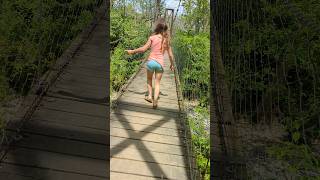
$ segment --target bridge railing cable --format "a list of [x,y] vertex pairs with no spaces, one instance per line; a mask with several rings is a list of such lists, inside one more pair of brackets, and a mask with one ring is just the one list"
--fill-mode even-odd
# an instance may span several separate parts
[[[186,140],[187,147],[186,152],[188,159],[190,175],[192,179],[196,179],[205,178],[206,174],[211,173],[206,170],[210,167],[209,156],[209,134],[209,76],[209,38],[205,38],[201,36],[184,38],[175,33],[182,33],[184,30],[176,30],[174,27],[176,18],[177,20],[177,14],[171,13],[168,16],[167,21],[171,28],[172,35],[172,39],[171,39],[174,57],[175,74],[178,98],[180,107],[182,114],[181,120],[184,127],[184,136]],[[203,158],[202,164],[197,163],[198,158]],[[169,24],[173,22],[173,26]],[[198,48],[201,52],[197,51]],[[178,8],[180,7],[180,1]],[[203,53],[204,51],[208,53]]]

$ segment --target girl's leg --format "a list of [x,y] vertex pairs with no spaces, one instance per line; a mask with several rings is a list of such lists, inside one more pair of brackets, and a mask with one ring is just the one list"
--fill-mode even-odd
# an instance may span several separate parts
[[153,72],[148,70],[147,71],[147,84],[149,95],[148,93],[148,98],[151,99],[152,99],[152,82]]
[[162,76],[163,73],[161,72],[156,72],[155,77],[155,88],[154,101],[157,102],[159,96],[160,88],[160,83]]

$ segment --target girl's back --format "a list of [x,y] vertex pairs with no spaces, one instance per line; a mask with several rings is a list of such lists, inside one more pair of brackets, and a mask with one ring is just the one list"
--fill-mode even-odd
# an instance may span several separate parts
[[166,38],[163,41],[162,37],[163,39],[162,35],[158,34],[148,37],[151,41],[151,52],[148,59],[151,60],[155,60],[161,64],[163,68],[164,64],[164,59],[163,55],[164,49],[165,48],[164,44],[167,44],[162,42],[164,42]]

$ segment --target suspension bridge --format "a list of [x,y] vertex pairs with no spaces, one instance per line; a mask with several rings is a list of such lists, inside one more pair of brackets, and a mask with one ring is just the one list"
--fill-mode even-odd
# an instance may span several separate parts
[[[5,180],[50,179],[54,180],[61,179],[80,179],[84,180],[105,179],[109,177],[107,160],[109,159],[108,151],[109,147],[107,139],[109,138],[107,130],[108,124],[107,118],[109,112],[107,88],[107,80],[108,76],[107,67],[107,51],[106,40],[108,21],[105,17],[105,11],[99,9],[95,21],[79,35],[57,62],[55,66],[56,70],[51,71],[45,82],[49,83],[54,81],[47,90],[43,91],[27,96],[22,109],[26,109],[9,122],[7,129],[7,137],[11,140],[6,149],[1,152],[1,158],[0,179]],[[40,99],[39,104],[35,105],[35,97]],[[29,118],[28,111],[32,111]]]
[[114,107],[110,110],[108,93],[109,87],[109,75],[107,56],[107,32],[109,20],[104,7],[98,9],[93,22],[75,39],[56,62],[53,68],[40,79],[38,84],[32,87],[31,93],[26,96],[16,115],[10,119],[6,129],[6,136],[7,140],[2,147],[1,156],[0,179],[20,180],[35,179],[72,179],[87,180],[110,179],[128,179],[133,180],[148,179],[196,179],[192,173],[196,170],[190,148],[190,138],[186,132],[186,128],[181,110],[181,99],[174,72],[170,71],[168,56],[165,56],[165,70],[162,78],[160,98],[157,109],[152,109],[152,105],[144,100],[146,89],[146,70],[142,64],[139,69],[123,88],[117,98],[113,103]]
[[[301,151],[316,159],[311,150],[319,148],[319,102],[319,69],[317,45],[319,23],[295,3],[288,1],[266,1],[262,3],[252,0],[241,1],[223,0],[214,0],[211,4],[211,37],[210,84],[197,83],[192,75],[183,76],[184,71],[193,69],[196,74],[201,73],[204,67],[196,66],[185,59],[176,58],[174,73],[169,70],[168,57],[165,58],[165,70],[161,83],[159,104],[157,109],[152,109],[152,105],[144,100],[146,90],[146,70],[143,62],[138,70],[121,89],[110,107],[109,44],[108,46],[110,20],[105,6],[110,1],[94,0],[90,1],[50,1],[50,6],[40,1],[25,9],[16,4],[11,5],[20,13],[11,15],[10,18],[16,16],[26,21],[25,26],[9,26],[14,33],[8,33],[15,46],[6,49],[8,57],[0,57],[0,76],[7,74],[10,87],[21,94],[29,92],[6,106],[11,113],[2,140],[0,156],[0,179],[20,180],[43,179],[49,180],[72,179],[87,180],[110,179],[159,179],[194,180],[200,177],[192,147],[190,129],[186,115],[185,101],[190,102],[199,97],[195,88],[210,88],[210,119],[211,179],[299,179],[303,173],[308,178],[320,175],[300,167],[298,174],[285,174],[286,170],[279,160],[271,159],[267,151],[269,146],[278,147],[291,143],[290,148],[299,143],[305,145],[311,152]],[[164,14],[171,31],[177,15],[173,9],[167,9]],[[82,29],[85,20],[91,18],[92,13],[94,17],[90,25]],[[182,86],[189,83],[196,86],[181,92]],[[311,160],[306,164],[312,166],[315,161]],[[35,16],[30,16],[31,10],[35,10]],[[20,22],[7,20],[7,24]],[[26,30],[35,26],[40,29]],[[299,31],[296,27],[309,29]],[[157,11],[161,1],[157,0]],[[156,13],[154,19],[161,14]],[[5,3],[1,8],[11,3]]]

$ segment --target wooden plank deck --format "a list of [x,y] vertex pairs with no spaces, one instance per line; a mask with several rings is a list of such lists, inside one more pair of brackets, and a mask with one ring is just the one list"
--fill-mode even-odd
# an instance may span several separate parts
[[160,97],[157,110],[152,109],[152,104],[144,100],[147,89],[146,78],[146,69],[142,68],[135,78],[128,86],[125,92],[118,100],[116,108],[111,111],[110,120],[110,174],[111,180],[128,179],[135,180],[170,179],[185,180],[189,179],[185,153],[184,155],[185,145],[181,135],[181,126],[179,120],[179,107],[174,76],[174,73],[169,70],[170,61],[166,55],[165,62],[165,70],[161,81],[160,92]]
[[108,163],[109,156],[108,151],[109,147],[108,140],[109,136],[107,118],[109,114],[108,95],[107,81],[108,82],[106,43],[107,20],[101,20],[95,28],[90,37],[77,53],[58,80],[49,90],[42,100],[41,104],[34,113],[31,119],[23,126],[22,131],[23,138],[12,145],[1,163],[0,172],[0,180],[27,180],[31,179],[52,180],[68,180],[72,179],[83,180],[104,180],[109,178]]

